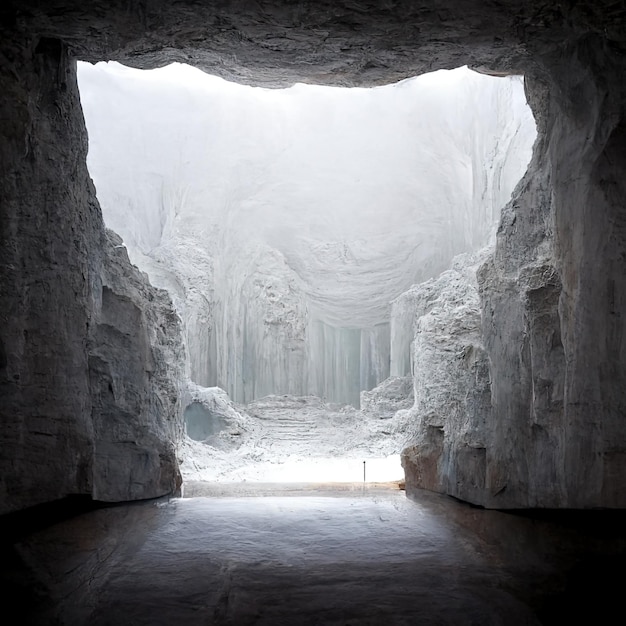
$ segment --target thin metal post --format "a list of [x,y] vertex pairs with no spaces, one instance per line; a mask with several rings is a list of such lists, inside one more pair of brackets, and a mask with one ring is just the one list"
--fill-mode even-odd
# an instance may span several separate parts
[[365,484],[366,480],[366,461],[363,461],[363,481]]

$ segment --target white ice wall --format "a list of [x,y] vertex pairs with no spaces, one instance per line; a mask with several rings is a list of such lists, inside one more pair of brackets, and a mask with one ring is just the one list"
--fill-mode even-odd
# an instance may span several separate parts
[[355,402],[361,389],[393,373],[404,374],[411,332],[390,314],[390,302],[412,285],[444,271],[455,254],[485,245],[499,213],[529,161],[535,129],[519,78],[492,78],[462,69],[431,74],[374,90],[296,86],[286,90],[269,90],[229,84],[191,68],[177,65],[142,73],[113,63],[79,66],[79,82],[90,142],[88,162],[107,225],[123,237],[132,260],[150,275],[153,282],[172,291],[186,326],[191,376],[198,384],[224,386],[236,400],[247,401],[268,393],[314,393],[335,401]]

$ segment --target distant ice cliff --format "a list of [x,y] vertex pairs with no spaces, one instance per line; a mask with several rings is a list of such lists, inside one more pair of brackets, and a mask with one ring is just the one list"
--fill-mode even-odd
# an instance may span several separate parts
[[79,65],[81,98],[89,134],[89,165],[107,226],[122,236],[130,257],[157,286],[169,289],[184,322],[191,380],[203,386],[222,386],[236,402],[248,402],[268,394],[316,395],[329,401],[359,404],[359,391],[372,388],[390,375],[409,375],[414,313],[389,304],[412,286],[441,274],[456,254],[478,250],[488,242],[503,206],[528,165],[536,128],[519,77],[493,78],[462,69],[438,72],[376,89],[347,89],[300,85],[282,91],[233,85],[181,64],[144,72],[113,64]]

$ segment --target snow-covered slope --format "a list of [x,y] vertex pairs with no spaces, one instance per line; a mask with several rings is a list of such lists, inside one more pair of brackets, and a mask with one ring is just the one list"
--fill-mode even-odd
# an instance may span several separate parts
[[297,85],[287,90],[268,90],[231,84],[180,64],[144,73],[115,64],[79,65],[81,97],[89,133],[89,165],[107,225],[122,236],[132,259],[157,285],[170,290],[185,323],[191,378],[203,386],[221,385],[236,402],[247,402],[268,394],[319,395],[327,400],[358,404],[359,392],[378,383],[391,374],[405,376],[411,333],[405,328],[389,329],[390,302],[412,285],[440,274],[456,254],[477,249],[486,243],[504,205],[529,160],[536,129],[518,77],[492,78],[461,69],[431,74],[376,89],[347,89]]
[[406,436],[397,425],[404,425],[404,414],[398,422],[390,408],[394,405],[398,408],[412,405],[413,390],[405,379],[395,379],[363,394],[369,396],[363,403],[364,409],[325,403],[317,396],[268,395],[243,407],[233,403],[221,388],[202,388],[192,384],[189,388],[191,402],[188,406],[185,418],[188,436],[184,438],[178,453],[184,480],[228,482],[250,481],[273,482],[350,482],[363,480],[363,462],[366,461],[367,481],[387,481],[401,479],[400,451],[407,441]]

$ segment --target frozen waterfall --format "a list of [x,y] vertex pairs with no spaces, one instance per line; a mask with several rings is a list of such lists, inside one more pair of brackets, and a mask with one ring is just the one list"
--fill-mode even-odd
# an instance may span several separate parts
[[478,249],[490,239],[502,208],[527,167],[536,129],[519,77],[493,78],[462,69],[438,72],[370,90],[297,85],[281,91],[235,85],[178,63],[158,70],[138,71],[115,63],[79,64],[79,84],[89,137],[88,164],[107,225],[122,236],[133,262],[148,273],[153,284],[169,289],[184,322],[191,379],[202,386],[222,386],[237,402],[248,402],[268,394],[318,395],[328,401],[358,404],[359,394],[392,375],[408,374],[412,324],[410,311],[392,311],[391,302],[412,285],[440,274],[457,254]]

